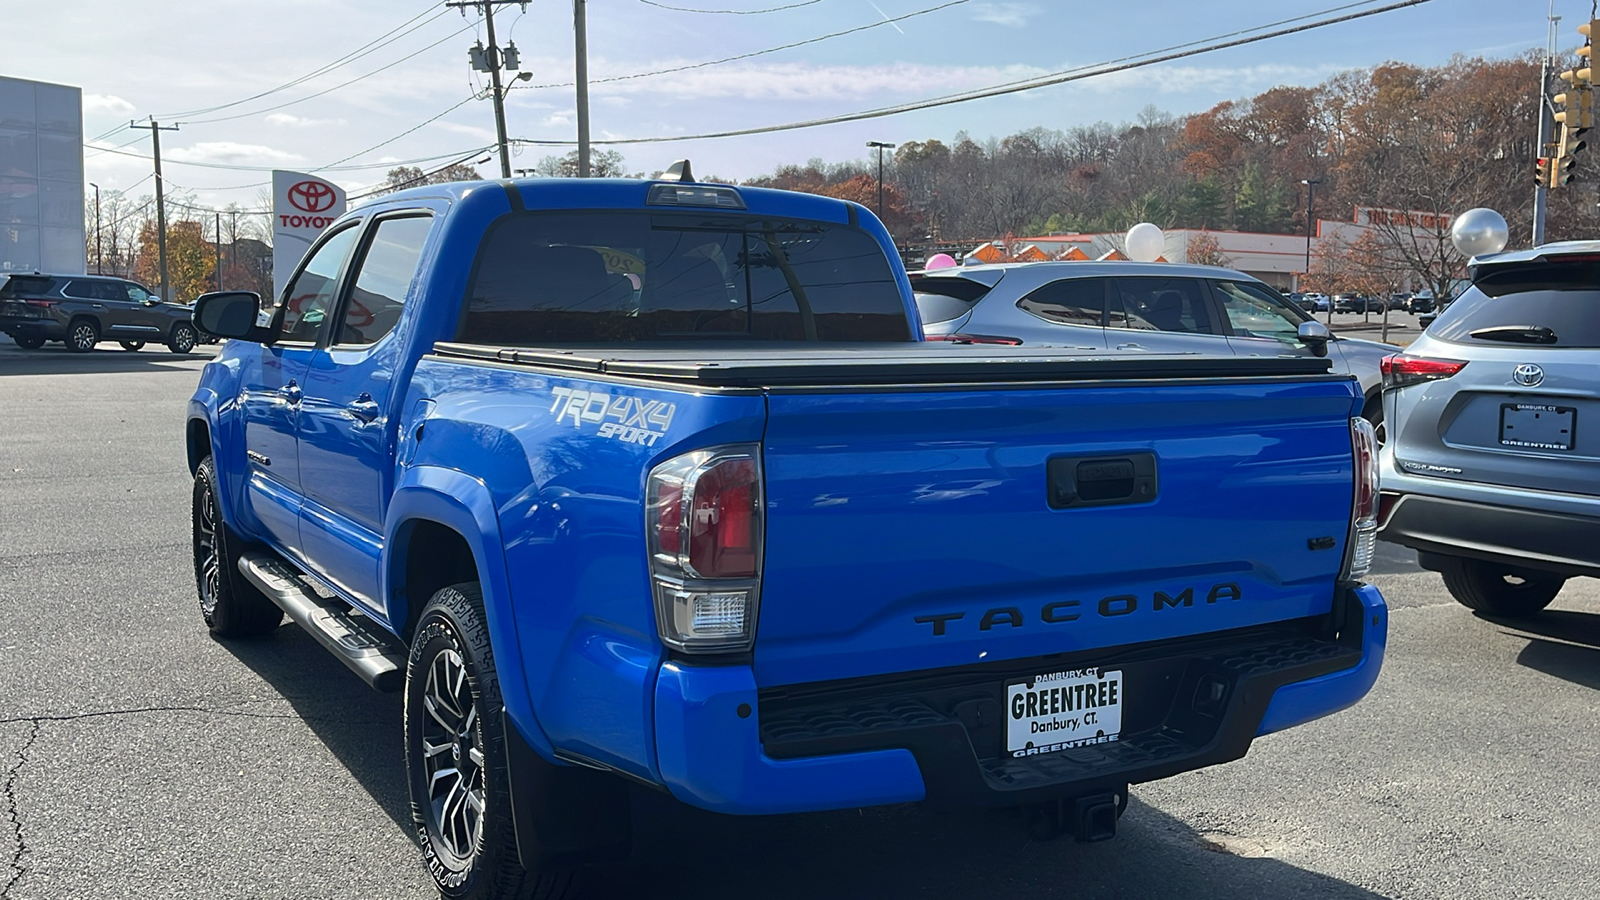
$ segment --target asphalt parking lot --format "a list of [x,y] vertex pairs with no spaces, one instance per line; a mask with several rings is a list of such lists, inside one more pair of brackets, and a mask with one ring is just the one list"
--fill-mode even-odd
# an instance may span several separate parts
[[[182,453],[183,406],[204,361],[159,350],[69,355],[56,346],[26,354],[0,338],[0,776],[0,899],[149,897],[424,898],[435,896],[409,839],[398,699],[374,693],[291,624],[266,640],[225,644],[208,638],[196,610],[189,542],[189,480]],[[634,861],[596,874],[594,897],[1267,898],[1584,898],[1600,896],[1600,591],[1593,580],[1572,581],[1550,611],[1519,625],[1476,618],[1448,598],[1437,576],[1418,570],[1409,552],[1385,545],[1373,577],[1393,606],[1388,662],[1373,695],[1349,712],[1259,741],[1245,760],[1136,788],[1117,840],[1097,845],[1034,841],[1010,815],[905,807],[753,820],[702,814],[655,795],[638,798]]]

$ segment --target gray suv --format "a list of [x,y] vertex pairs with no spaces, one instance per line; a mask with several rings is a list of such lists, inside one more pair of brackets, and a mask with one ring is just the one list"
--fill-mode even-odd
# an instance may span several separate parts
[[1382,421],[1380,360],[1401,348],[1387,344],[1333,336],[1307,312],[1264,283],[1244,273],[1217,267],[1160,263],[1065,261],[957,267],[912,274],[912,286],[926,337],[936,340],[956,339],[1088,348],[1127,352],[1192,353],[1245,356],[1327,355],[1335,372],[1355,375],[1367,400],[1362,414],[1376,425]]
[[102,340],[116,340],[125,350],[138,350],[148,342],[164,343],[174,353],[190,353],[201,338],[191,319],[191,307],[174,303],[166,303],[135,282],[114,276],[30,274],[11,274],[0,286],[0,329],[24,349],[37,349],[49,341],[64,342],[71,351],[90,352]]
[[1471,263],[1473,282],[1406,351],[1383,362],[1387,437],[1381,456],[1380,538],[1417,549],[1422,566],[1440,572],[1450,593],[1463,605],[1483,612],[1511,616],[1535,614],[1551,602],[1571,575],[1600,576],[1600,242],[1573,242],[1477,258]]

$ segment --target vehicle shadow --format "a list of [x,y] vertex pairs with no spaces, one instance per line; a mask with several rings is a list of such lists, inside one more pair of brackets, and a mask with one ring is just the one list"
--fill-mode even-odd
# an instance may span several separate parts
[[1594,690],[1600,690],[1600,615],[1562,610],[1547,610],[1530,618],[1508,619],[1484,615],[1478,616],[1503,627],[1508,636],[1529,638],[1529,644],[1518,654],[1517,662],[1524,666]]
[[1234,855],[1174,818],[1135,799],[1122,819],[1118,837],[1107,843],[1079,844],[1066,837],[1047,841],[1030,840],[1019,815],[1009,811],[933,809],[916,805],[778,817],[732,817],[690,809],[664,796],[640,791],[635,803],[634,855],[627,863],[589,874],[586,897],[723,898],[911,897],[1104,898],[1266,898],[1305,897],[1365,900],[1381,897],[1362,888],[1267,857]]
[[20,375],[116,374],[138,372],[170,371],[179,364],[208,361],[217,351],[216,345],[202,345],[189,354],[174,354],[161,345],[152,344],[139,351],[124,351],[111,344],[102,344],[97,350],[87,353],[70,352],[64,346],[50,345],[30,352],[14,347],[0,348],[0,376]]
[[402,708],[399,694],[382,694],[371,689],[300,627],[287,622],[272,635],[258,640],[217,642],[277,691],[402,831],[411,834],[411,817],[409,793],[405,777]]

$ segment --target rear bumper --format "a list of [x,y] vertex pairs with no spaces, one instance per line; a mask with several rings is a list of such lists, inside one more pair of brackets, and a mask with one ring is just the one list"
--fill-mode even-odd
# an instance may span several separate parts
[[1569,575],[1600,576],[1600,517],[1541,511],[1419,495],[1384,491],[1388,514],[1378,535],[1382,539],[1428,553],[1488,560]]
[[66,334],[65,326],[51,318],[24,318],[12,316],[2,316],[0,320],[0,333],[25,336],[38,335],[48,339],[59,340],[65,338]]
[[1516,488],[1408,473],[1397,468],[1392,450],[1382,454],[1380,539],[1429,553],[1489,560],[1570,575],[1600,575],[1600,497]]
[[[1254,737],[1298,725],[1351,706],[1369,691],[1382,664],[1387,622],[1385,604],[1375,587],[1354,584],[1342,590],[1337,602],[1339,629],[1331,629],[1327,617],[1219,635],[903,677],[759,690],[748,666],[695,666],[671,661],[662,667],[655,687],[656,741],[661,778],[676,798],[724,814],[768,814],[858,807],[923,800],[965,805],[1003,806],[1095,793],[1236,759],[1244,755]],[[1001,694],[1007,680],[1050,671],[1107,665],[1124,669],[1129,700],[1120,741],[1018,759],[1004,752]],[[1221,698],[1203,700],[1220,683]]]

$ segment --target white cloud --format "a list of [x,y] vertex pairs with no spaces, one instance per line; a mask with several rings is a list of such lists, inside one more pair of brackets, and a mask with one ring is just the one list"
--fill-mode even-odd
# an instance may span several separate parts
[[1041,9],[1033,4],[1021,3],[983,3],[975,6],[973,18],[977,21],[992,23],[1008,27],[1024,27],[1032,17],[1040,13]]
[[339,126],[347,124],[346,120],[342,118],[332,119],[313,119],[280,112],[267,115],[263,120],[268,124],[281,127],[295,127],[300,128],[320,126]]
[[227,141],[197,143],[189,147],[176,148],[166,151],[166,157],[179,162],[200,162],[242,165],[265,165],[283,163],[296,163],[304,161],[305,157],[263,145],[249,144]]
[[85,93],[82,97],[82,104],[85,115],[96,114],[114,114],[120,116],[131,116],[136,110],[134,105],[120,96]]
[[497,134],[491,129],[482,127],[442,121],[433,123],[433,127],[446,131],[472,137],[487,142],[495,140]]

